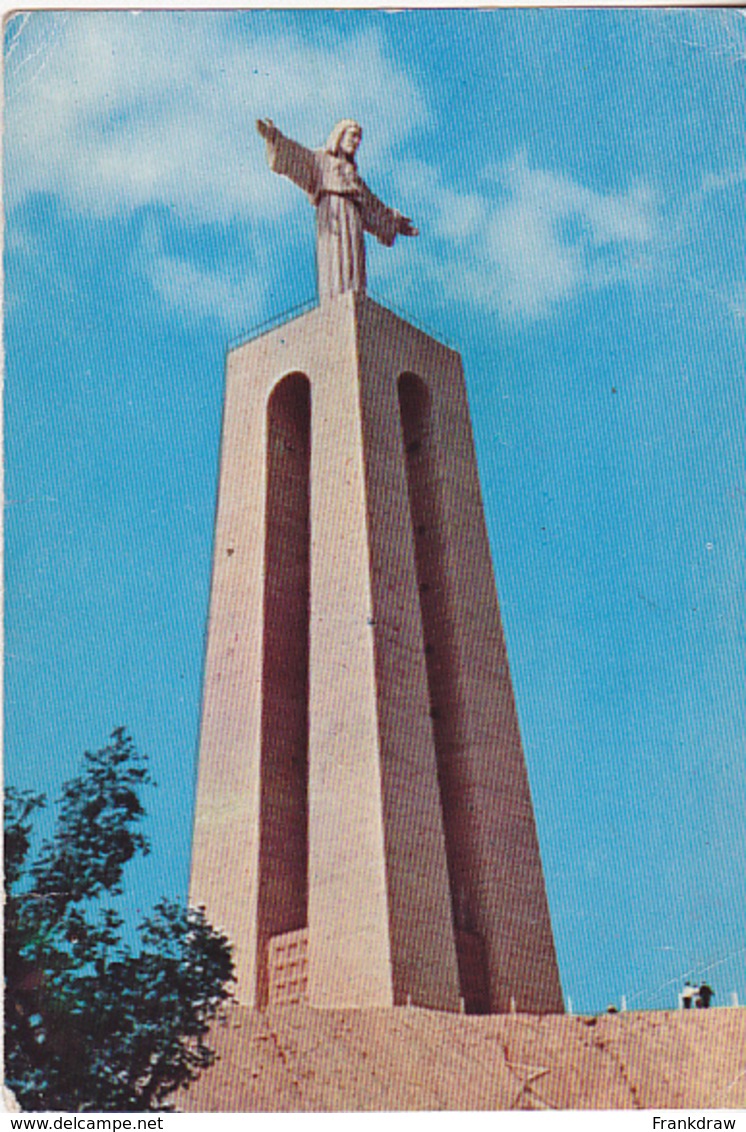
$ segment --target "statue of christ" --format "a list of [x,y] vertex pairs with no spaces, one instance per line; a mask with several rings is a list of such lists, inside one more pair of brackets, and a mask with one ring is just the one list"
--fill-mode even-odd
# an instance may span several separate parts
[[365,294],[366,274],[364,232],[371,232],[383,245],[392,246],[397,235],[417,237],[418,231],[409,218],[383,204],[369,189],[358,173],[355,158],[362,136],[360,125],[352,120],[344,120],[336,124],[323,150],[311,150],[283,135],[270,119],[257,121],[257,129],[266,142],[268,163],[273,172],[287,177],[307,193],[317,212],[317,254],[319,298],[321,302],[350,291]]

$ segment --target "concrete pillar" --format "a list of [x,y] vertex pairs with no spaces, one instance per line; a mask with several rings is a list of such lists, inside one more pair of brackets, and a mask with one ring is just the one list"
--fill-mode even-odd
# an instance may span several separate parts
[[203,708],[191,896],[234,941],[241,1002],[266,1004],[268,941],[287,932],[306,932],[308,998],[317,1007],[412,1005],[484,1011],[562,1011],[562,1001],[530,799],[488,547],[460,356],[365,297],[345,295],[250,342],[229,354]]

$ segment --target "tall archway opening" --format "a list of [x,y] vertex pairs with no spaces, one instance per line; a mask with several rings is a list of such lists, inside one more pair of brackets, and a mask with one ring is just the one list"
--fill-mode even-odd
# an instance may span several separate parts
[[304,975],[305,935],[308,919],[308,768],[309,688],[311,390],[307,376],[296,372],[282,379],[270,394],[267,411],[266,485],[259,850],[257,1006],[277,998],[278,985],[277,970],[285,971],[289,951],[298,951],[299,961],[292,969],[293,988],[302,998]]

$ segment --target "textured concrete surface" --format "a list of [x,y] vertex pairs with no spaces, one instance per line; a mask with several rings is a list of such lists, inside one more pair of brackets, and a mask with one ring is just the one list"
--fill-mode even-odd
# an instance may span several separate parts
[[220,1059],[176,1101],[184,1111],[320,1111],[436,1110],[741,1108],[746,1106],[746,1009],[718,1009],[709,1011],[632,1013],[595,1017],[507,1015],[474,1018],[407,1008],[370,1011],[315,1011],[291,1005],[261,1013],[235,1007],[212,1038]]

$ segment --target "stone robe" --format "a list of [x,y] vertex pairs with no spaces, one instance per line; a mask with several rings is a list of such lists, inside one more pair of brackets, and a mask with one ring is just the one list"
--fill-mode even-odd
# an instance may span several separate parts
[[287,177],[306,192],[317,213],[317,257],[319,297],[321,301],[350,291],[366,293],[366,273],[364,232],[371,232],[383,245],[390,246],[394,243],[401,214],[383,204],[368,188],[360,177],[355,164],[344,156],[335,156],[323,150],[311,150],[277,132],[274,141],[267,140],[267,160],[273,172]]

